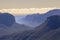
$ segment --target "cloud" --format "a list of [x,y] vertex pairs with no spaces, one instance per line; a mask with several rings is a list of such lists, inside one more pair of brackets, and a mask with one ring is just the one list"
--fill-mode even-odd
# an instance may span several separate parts
[[8,12],[14,15],[23,15],[28,14],[39,13],[44,13],[50,10],[55,9],[57,9],[55,7],[53,8],[27,8],[15,9],[14,8],[10,9],[1,9],[0,12]]

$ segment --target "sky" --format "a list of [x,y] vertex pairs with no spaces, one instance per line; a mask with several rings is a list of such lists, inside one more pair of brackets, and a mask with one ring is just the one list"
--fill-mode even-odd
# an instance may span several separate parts
[[[25,11],[25,14],[32,12],[31,13],[35,13],[34,12],[37,13],[35,11],[37,8],[38,10],[43,8],[45,9],[42,9],[46,11],[45,8],[47,8],[49,9],[47,10],[51,10],[48,8],[55,8],[60,8],[60,0],[0,0],[0,11],[2,11],[3,9],[3,12],[7,10],[10,9],[10,10],[13,9],[17,11],[18,8],[20,11],[22,10],[20,9],[25,9],[23,10],[27,9],[25,10],[29,9],[29,10],[34,8],[35,10],[33,12],[29,11],[29,12],[26,13]],[[23,14],[24,11],[18,13],[13,13],[16,11],[12,12],[12,14]],[[4,10],[5,8],[6,10]],[[43,10],[41,10],[41,11],[42,11]],[[44,12],[45,11],[43,11],[43,12]]]

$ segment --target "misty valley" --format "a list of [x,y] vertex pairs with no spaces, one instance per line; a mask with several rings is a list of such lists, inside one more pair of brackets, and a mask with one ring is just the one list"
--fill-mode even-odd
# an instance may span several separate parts
[[54,10],[49,10],[49,11],[43,14],[38,13],[34,14],[22,15],[13,15],[9,13],[4,13],[0,12],[0,40],[60,40],[60,9],[52,9]]

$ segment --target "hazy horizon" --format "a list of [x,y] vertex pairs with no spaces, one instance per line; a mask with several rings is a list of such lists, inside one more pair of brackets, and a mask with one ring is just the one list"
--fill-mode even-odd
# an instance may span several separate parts
[[54,8],[56,7],[52,8],[27,8],[15,9],[14,8],[10,9],[0,9],[0,12],[4,12],[2,13],[6,12],[10,13],[14,15],[25,15],[30,14],[34,14],[38,13],[43,14],[49,11],[50,10],[56,9],[60,9],[60,8]]

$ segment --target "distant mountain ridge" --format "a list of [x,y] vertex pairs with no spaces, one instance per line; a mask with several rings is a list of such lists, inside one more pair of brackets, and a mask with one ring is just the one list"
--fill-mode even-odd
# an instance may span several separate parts
[[54,15],[60,15],[60,9],[53,9],[55,10],[51,10],[46,13],[45,14],[46,18],[47,17]]
[[[17,24],[18,22],[20,25],[20,23],[34,27],[35,27],[43,23],[47,18],[48,17],[54,15],[60,15],[60,9],[53,9],[55,10],[51,10],[43,14],[37,13],[37,14],[25,15],[24,17],[22,16],[19,20],[19,17],[16,17]],[[18,19],[18,20],[17,21],[17,19]]]
[[[43,14],[39,14],[39,13],[38,14],[31,14],[31,15],[28,15],[19,19],[18,17],[16,18],[17,23],[21,23],[26,25],[32,26],[32,27],[38,26],[40,24],[40,22],[42,22],[44,18],[42,18],[44,15]],[[18,18],[18,20],[17,19]],[[41,19],[40,19],[41,18]]]

